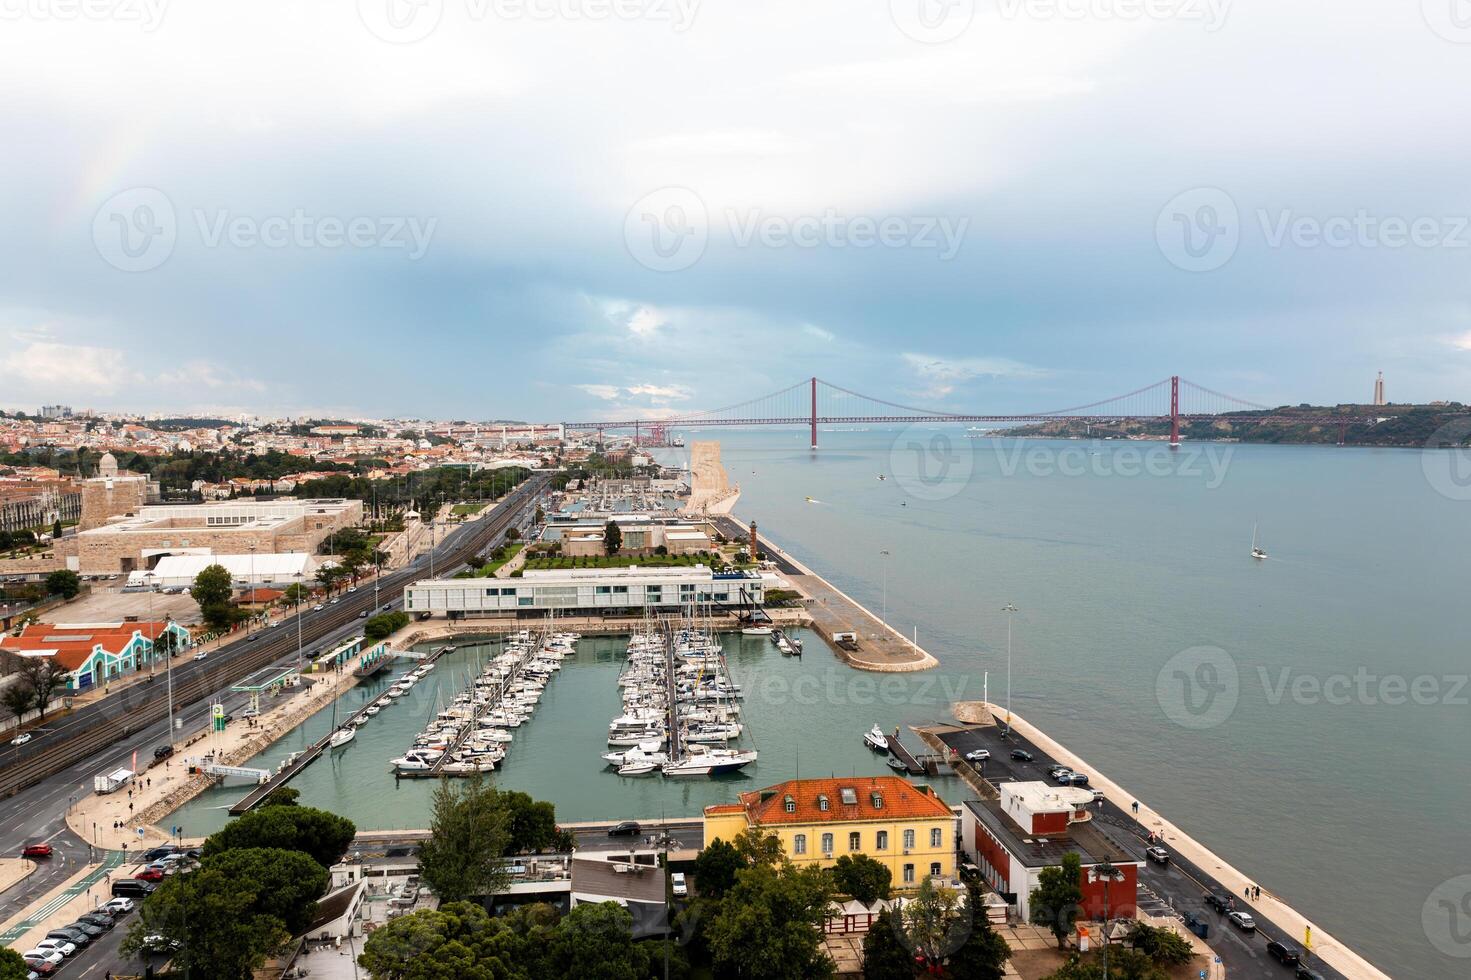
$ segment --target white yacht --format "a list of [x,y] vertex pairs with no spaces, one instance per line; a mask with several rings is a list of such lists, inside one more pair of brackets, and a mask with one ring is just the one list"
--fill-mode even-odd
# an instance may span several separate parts
[[663,775],[667,777],[690,776],[710,776],[736,771],[758,760],[756,750],[739,750],[716,748],[706,748],[700,745],[691,745],[689,752],[684,758],[667,762],[662,766]]
[[864,744],[872,750],[882,752],[888,752],[889,747],[886,735],[876,723],[863,737]]
[[335,749],[344,746],[351,742],[355,737],[356,733],[356,729],[352,727],[344,727],[335,731],[329,739],[329,747]]

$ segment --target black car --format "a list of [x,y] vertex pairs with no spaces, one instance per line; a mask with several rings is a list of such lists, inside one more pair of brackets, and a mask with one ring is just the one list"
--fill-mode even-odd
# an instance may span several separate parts
[[1165,848],[1158,846],[1150,846],[1145,852],[1147,858],[1151,861],[1159,864],[1163,866],[1168,864],[1170,860],[1170,854]]
[[1325,980],[1323,974],[1317,971],[1312,969],[1305,964],[1299,962],[1295,971],[1295,977],[1299,980]]
[[608,831],[608,836],[638,836],[641,832],[641,827],[639,823],[635,821],[625,821],[616,825]]
[[87,921],[81,919],[68,925],[64,928],[81,932],[92,939],[96,939],[103,935],[107,930],[103,927]]
[[1226,913],[1229,909],[1229,900],[1223,896],[1213,893],[1207,893],[1204,900],[1206,905],[1220,913]]
[[86,923],[97,927],[105,931],[113,928],[115,923],[112,917],[105,913],[99,911],[82,915],[78,921],[82,923]]
[[1267,954],[1285,966],[1297,966],[1300,962],[1300,957],[1298,953],[1281,942],[1275,941],[1269,941],[1266,947]]
[[1011,759],[1023,762],[1030,762],[1034,761],[1034,757],[1032,753],[1027,750],[1018,748],[1011,750],[1010,755]]
[[69,927],[63,927],[49,931],[44,938],[64,940],[71,943],[80,949],[92,942],[92,936],[82,930]]
[[1193,929],[1206,924],[1205,920],[1201,918],[1192,912],[1187,911],[1183,913],[1183,920],[1187,928]]
[[155,761],[161,761],[169,758],[175,753],[174,745],[169,744],[156,747],[153,754]]
[[153,848],[145,852],[142,856],[143,861],[150,864],[176,852],[173,846],[166,845]]

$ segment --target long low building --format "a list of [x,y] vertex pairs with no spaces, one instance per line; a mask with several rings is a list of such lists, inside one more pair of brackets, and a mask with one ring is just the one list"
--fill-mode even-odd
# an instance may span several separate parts
[[17,636],[6,639],[6,646],[20,656],[50,659],[67,673],[66,692],[81,691],[137,671],[156,660],[164,660],[162,651],[155,657],[154,640],[166,633],[172,634],[171,643],[175,651],[186,649],[192,644],[188,629],[171,621],[159,622],[120,622],[80,624],[57,624],[39,623],[28,626]]
[[128,574],[128,587],[151,587],[159,589],[192,587],[195,577],[205,568],[217,564],[227,569],[236,585],[247,586],[271,584],[286,585],[298,582],[312,584],[321,561],[314,556],[303,553],[280,554],[200,554],[170,555],[160,559],[155,567],[148,571],[134,571]]
[[413,615],[428,614],[458,618],[469,616],[512,616],[522,613],[598,613],[615,610],[676,610],[694,604],[710,604],[738,607],[759,604],[764,600],[764,579],[753,571],[716,572],[704,565],[667,568],[634,566],[608,569],[528,570],[519,578],[473,578],[420,581],[404,588],[405,611]]

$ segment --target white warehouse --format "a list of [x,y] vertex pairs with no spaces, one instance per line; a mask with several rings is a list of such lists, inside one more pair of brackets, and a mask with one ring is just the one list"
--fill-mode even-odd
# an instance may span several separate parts
[[520,613],[553,611],[571,613],[621,609],[675,610],[694,604],[741,606],[762,603],[764,584],[760,575],[752,571],[713,572],[707,565],[661,568],[631,566],[627,568],[558,570],[528,570],[519,578],[473,578],[420,581],[404,588],[405,611],[415,616],[426,612],[438,616],[512,616]]

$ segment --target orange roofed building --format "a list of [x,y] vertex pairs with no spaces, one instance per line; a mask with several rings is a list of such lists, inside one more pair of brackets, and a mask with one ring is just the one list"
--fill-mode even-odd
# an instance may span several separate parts
[[[175,622],[123,622],[88,624],[30,624],[17,636],[6,639],[7,650],[23,657],[50,657],[68,673],[67,692],[86,690],[137,670],[154,660],[154,640],[166,632],[172,634],[174,650],[186,649],[191,643],[190,632]],[[156,659],[164,659],[161,651]]]
[[796,864],[832,865],[840,855],[865,855],[889,867],[895,889],[915,889],[928,876],[954,877],[958,820],[956,813],[928,787],[916,786],[897,776],[789,780],[766,789],[741,794],[737,803],[713,805],[704,809],[704,838],[707,844],[716,839],[730,840],[751,827],[777,835],[787,856]]

